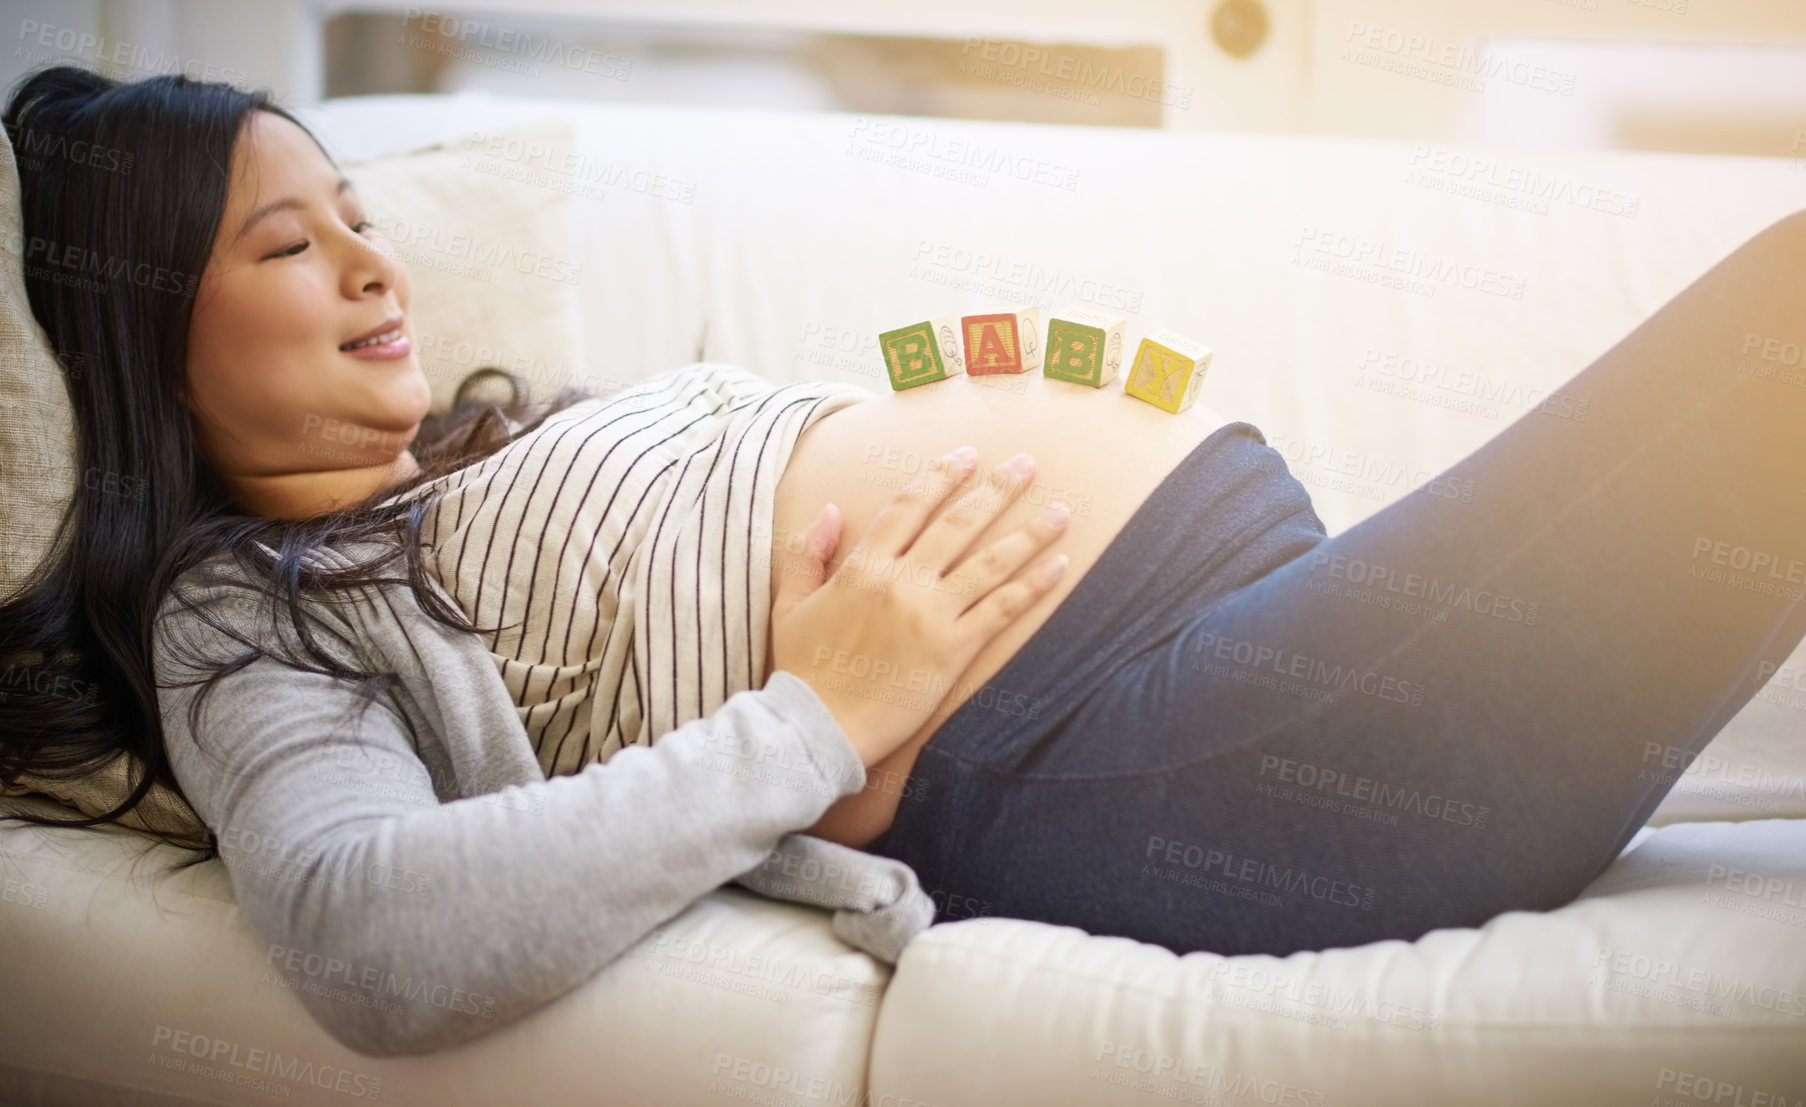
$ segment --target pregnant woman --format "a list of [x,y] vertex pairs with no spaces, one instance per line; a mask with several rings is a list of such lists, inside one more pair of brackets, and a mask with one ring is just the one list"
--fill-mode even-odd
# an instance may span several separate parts
[[[1400,938],[1568,902],[1616,856],[1678,777],[1650,748],[1697,753],[1806,634],[1799,568],[1806,560],[1806,390],[1737,371],[1749,335],[1795,341],[1806,279],[1806,212],[1763,230],[1566,384],[1560,410],[1529,412],[1433,482],[1332,539],[1259,430],[1196,407],[1176,417],[1121,394],[1041,378],[955,379],[891,395],[831,382],[777,387],[731,365],[671,369],[619,394],[420,435],[429,393],[412,353],[407,276],[309,135],[255,96],[167,77],[124,86],[57,69],[23,85],[5,115],[14,147],[32,127],[143,151],[116,219],[76,210],[97,192],[66,165],[24,173],[26,230],[201,275],[191,307],[158,313],[147,292],[97,298],[34,278],[31,305],[59,353],[101,366],[74,386],[82,465],[150,473],[148,506],[78,492],[71,550],[0,612],[7,654],[73,655],[89,677],[133,693],[86,715],[59,704],[0,703],[6,780],[127,749],[183,792],[216,835],[242,905],[272,949],[341,951],[453,977],[484,1015],[373,1011],[303,994],[313,1014],[357,1049],[418,1052],[482,1033],[569,990],[699,895],[749,869],[796,832],[908,863],[942,919],[991,914],[1065,923],[1190,950],[1286,952]],[[275,594],[304,596],[315,632],[225,589],[195,592],[223,629],[168,601],[222,550]],[[207,702],[163,679],[184,644],[237,642],[285,650],[312,668],[265,656],[214,671]],[[1710,572],[1736,549],[1788,568],[1774,587],[1729,587]],[[296,448],[323,419],[368,430],[367,445],[328,457]],[[326,580],[387,549],[379,586],[329,592]],[[1031,454],[1029,468],[965,472],[951,455],[964,444],[983,457]],[[334,885],[342,861],[385,874]],[[1413,604],[1367,603],[1380,588]]]

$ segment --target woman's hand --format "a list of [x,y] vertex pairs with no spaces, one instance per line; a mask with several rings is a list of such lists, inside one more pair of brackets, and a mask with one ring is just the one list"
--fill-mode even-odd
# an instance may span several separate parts
[[803,536],[807,547],[782,573],[772,615],[773,666],[808,682],[836,718],[868,767],[885,758],[922,726],[978,651],[1053,587],[1069,560],[1063,554],[1046,560],[1014,582],[1008,579],[1065,529],[1068,512],[1054,507],[960,561],[964,550],[1030,482],[1034,461],[1023,453],[1021,469],[999,466],[990,477],[930,524],[929,516],[961,486],[976,466],[976,454],[969,446],[931,463],[921,479],[902,488],[879,513],[867,533],[830,579],[826,570],[840,544],[841,517],[829,503]]

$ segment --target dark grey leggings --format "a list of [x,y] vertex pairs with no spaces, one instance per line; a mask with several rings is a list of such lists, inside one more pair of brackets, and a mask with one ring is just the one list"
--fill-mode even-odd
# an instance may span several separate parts
[[1478,925],[1508,909],[1548,910],[1570,902],[1623,848],[1698,753],[1806,634],[1806,371],[1785,364],[1806,340],[1806,212],[1748,241],[1560,389],[1559,400],[1530,411],[1433,481],[1331,539],[1281,458],[1247,422],[1220,428],[1160,485],[1059,609],[990,683],[1011,696],[974,696],[922,749],[894,827],[870,849],[911,863],[938,905],[937,921],[992,914],[1065,924],[1190,951],[1292,953]]

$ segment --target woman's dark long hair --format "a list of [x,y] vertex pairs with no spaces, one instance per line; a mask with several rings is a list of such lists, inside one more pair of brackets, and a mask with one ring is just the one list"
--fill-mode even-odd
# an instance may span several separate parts
[[[194,290],[226,205],[234,146],[251,111],[269,111],[300,124],[262,93],[170,75],[123,83],[65,65],[31,74],[16,88],[3,115],[13,149],[107,151],[107,158],[19,157],[24,243],[47,242],[64,255],[128,260],[71,282],[56,282],[47,266],[26,265],[28,302],[59,360],[74,415],[76,472],[107,474],[107,481],[78,481],[49,554],[17,590],[0,600],[0,666],[46,675],[49,692],[14,692],[0,697],[0,784],[16,786],[23,775],[68,781],[125,752],[143,766],[131,794],[114,809],[89,817],[6,816],[43,825],[86,826],[119,821],[159,783],[182,796],[165,751],[151,651],[154,619],[169,588],[185,570],[218,556],[229,558],[261,584],[272,610],[286,612],[304,649],[283,661],[353,682],[364,707],[398,678],[391,672],[366,673],[321,650],[304,617],[303,597],[385,583],[410,586],[427,615],[464,631],[482,631],[426,584],[420,533],[431,495],[375,503],[477,461],[588,393],[568,389],[534,404],[513,377],[509,403],[459,403],[449,417],[426,419],[412,446],[421,472],[348,509],[295,522],[248,514],[198,451],[189,409],[181,399]],[[387,538],[388,554],[329,572],[313,560],[312,550]],[[221,677],[272,653],[234,627],[220,627],[249,648],[207,678],[201,697]],[[199,861],[213,854],[210,840],[196,846]],[[173,280],[139,280],[144,273],[173,273]]]

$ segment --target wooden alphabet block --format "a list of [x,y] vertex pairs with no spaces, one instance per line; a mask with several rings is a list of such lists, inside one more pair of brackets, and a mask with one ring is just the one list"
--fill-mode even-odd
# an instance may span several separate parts
[[1033,305],[996,313],[961,316],[961,333],[963,337],[967,374],[973,376],[992,374],[1027,372],[1041,361],[1039,337],[1039,308]]
[[1126,324],[1125,317],[1079,308],[1069,308],[1049,317],[1044,365],[1044,376],[1100,388],[1116,380],[1121,363]]
[[890,384],[897,391],[945,379],[965,371],[953,316],[943,316],[880,333],[879,342]]
[[1195,400],[1213,351],[1201,343],[1170,330],[1159,330],[1142,339],[1133,365],[1125,381],[1124,390],[1129,394],[1175,414],[1187,409]]

